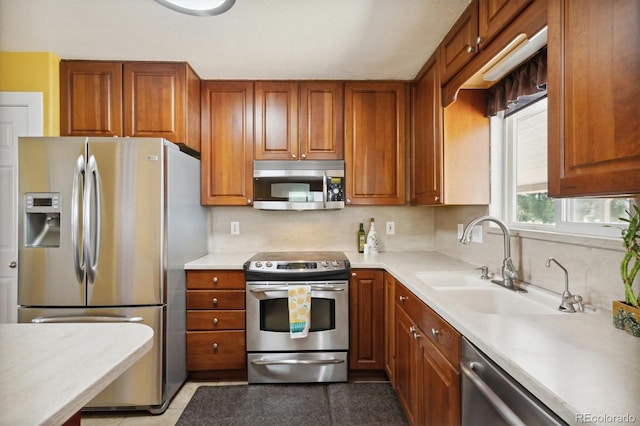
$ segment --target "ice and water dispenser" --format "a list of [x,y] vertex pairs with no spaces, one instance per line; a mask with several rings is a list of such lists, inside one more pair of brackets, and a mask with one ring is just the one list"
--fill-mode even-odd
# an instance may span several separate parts
[[60,223],[61,201],[59,193],[26,193],[24,196],[24,212],[25,216],[24,221],[25,226],[24,231],[24,242],[27,247],[60,247]]

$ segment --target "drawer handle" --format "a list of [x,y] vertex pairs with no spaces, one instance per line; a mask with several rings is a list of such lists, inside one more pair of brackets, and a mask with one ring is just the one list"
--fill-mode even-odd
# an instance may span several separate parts
[[411,333],[415,333],[416,329],[416,327],[414,326],[410,326],[409,328],[409,332]]
[[218,300],[217,298],[213,298],[212,301],[213,305],[217,305],[218,304]]
[[440,331],[434,328],[431,328],[431,333],[434,337],[438,337],[438,336],[440,333]]
[[403,302],[408,299],[408,296],[399,296],[399,301],[402,302]]
[[213,324],[216,325],[217,325],[219,321],[218,318],[214,318],[213,320]]
[[218,277],[216,276],[215,277],[214,276],[212,280],[213,282],[214,283],[218,283]]
[[413,337],[416,341],[417,340],[422,336],[419,333],[415,332],[413,333]]
[[217,352],[218,346],[218,345],[219,344],[215,343],[212,345],[214,352]]

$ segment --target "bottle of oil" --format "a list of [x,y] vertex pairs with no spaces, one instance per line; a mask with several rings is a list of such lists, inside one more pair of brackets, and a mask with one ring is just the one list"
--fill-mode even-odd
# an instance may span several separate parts
[[360,253],[364,253],[364,248],[366,240],[365,232],[363,227],[363,223],[359,223],[359,230],[357,234],[358,236],[358,252]]

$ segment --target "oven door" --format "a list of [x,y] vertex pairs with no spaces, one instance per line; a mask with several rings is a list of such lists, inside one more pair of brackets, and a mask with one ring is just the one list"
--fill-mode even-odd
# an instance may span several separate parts
[[271,281],[269,282],[247,282],[246,303],[247,352],[284,351],[290,352],[303,351],[325,351],[330,350],[347,351],[349,344],[349,308],[348,281],[298,282],[291,282],[291,285],[311,285],[311,314],[310,329],[307,337],[294,339],[290,338],[288,300],[288,281]]

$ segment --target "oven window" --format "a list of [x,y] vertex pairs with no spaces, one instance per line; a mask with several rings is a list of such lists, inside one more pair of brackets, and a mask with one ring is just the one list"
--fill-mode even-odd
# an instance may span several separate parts
[[[274,332],[290,332],[289,323],[288,298],[277,298],[277,299],[260,300],[260,330]],[[333,330],[335,329],[335,299],[316,298],[312,298],[311,303],[311,315],[310,332]]]

